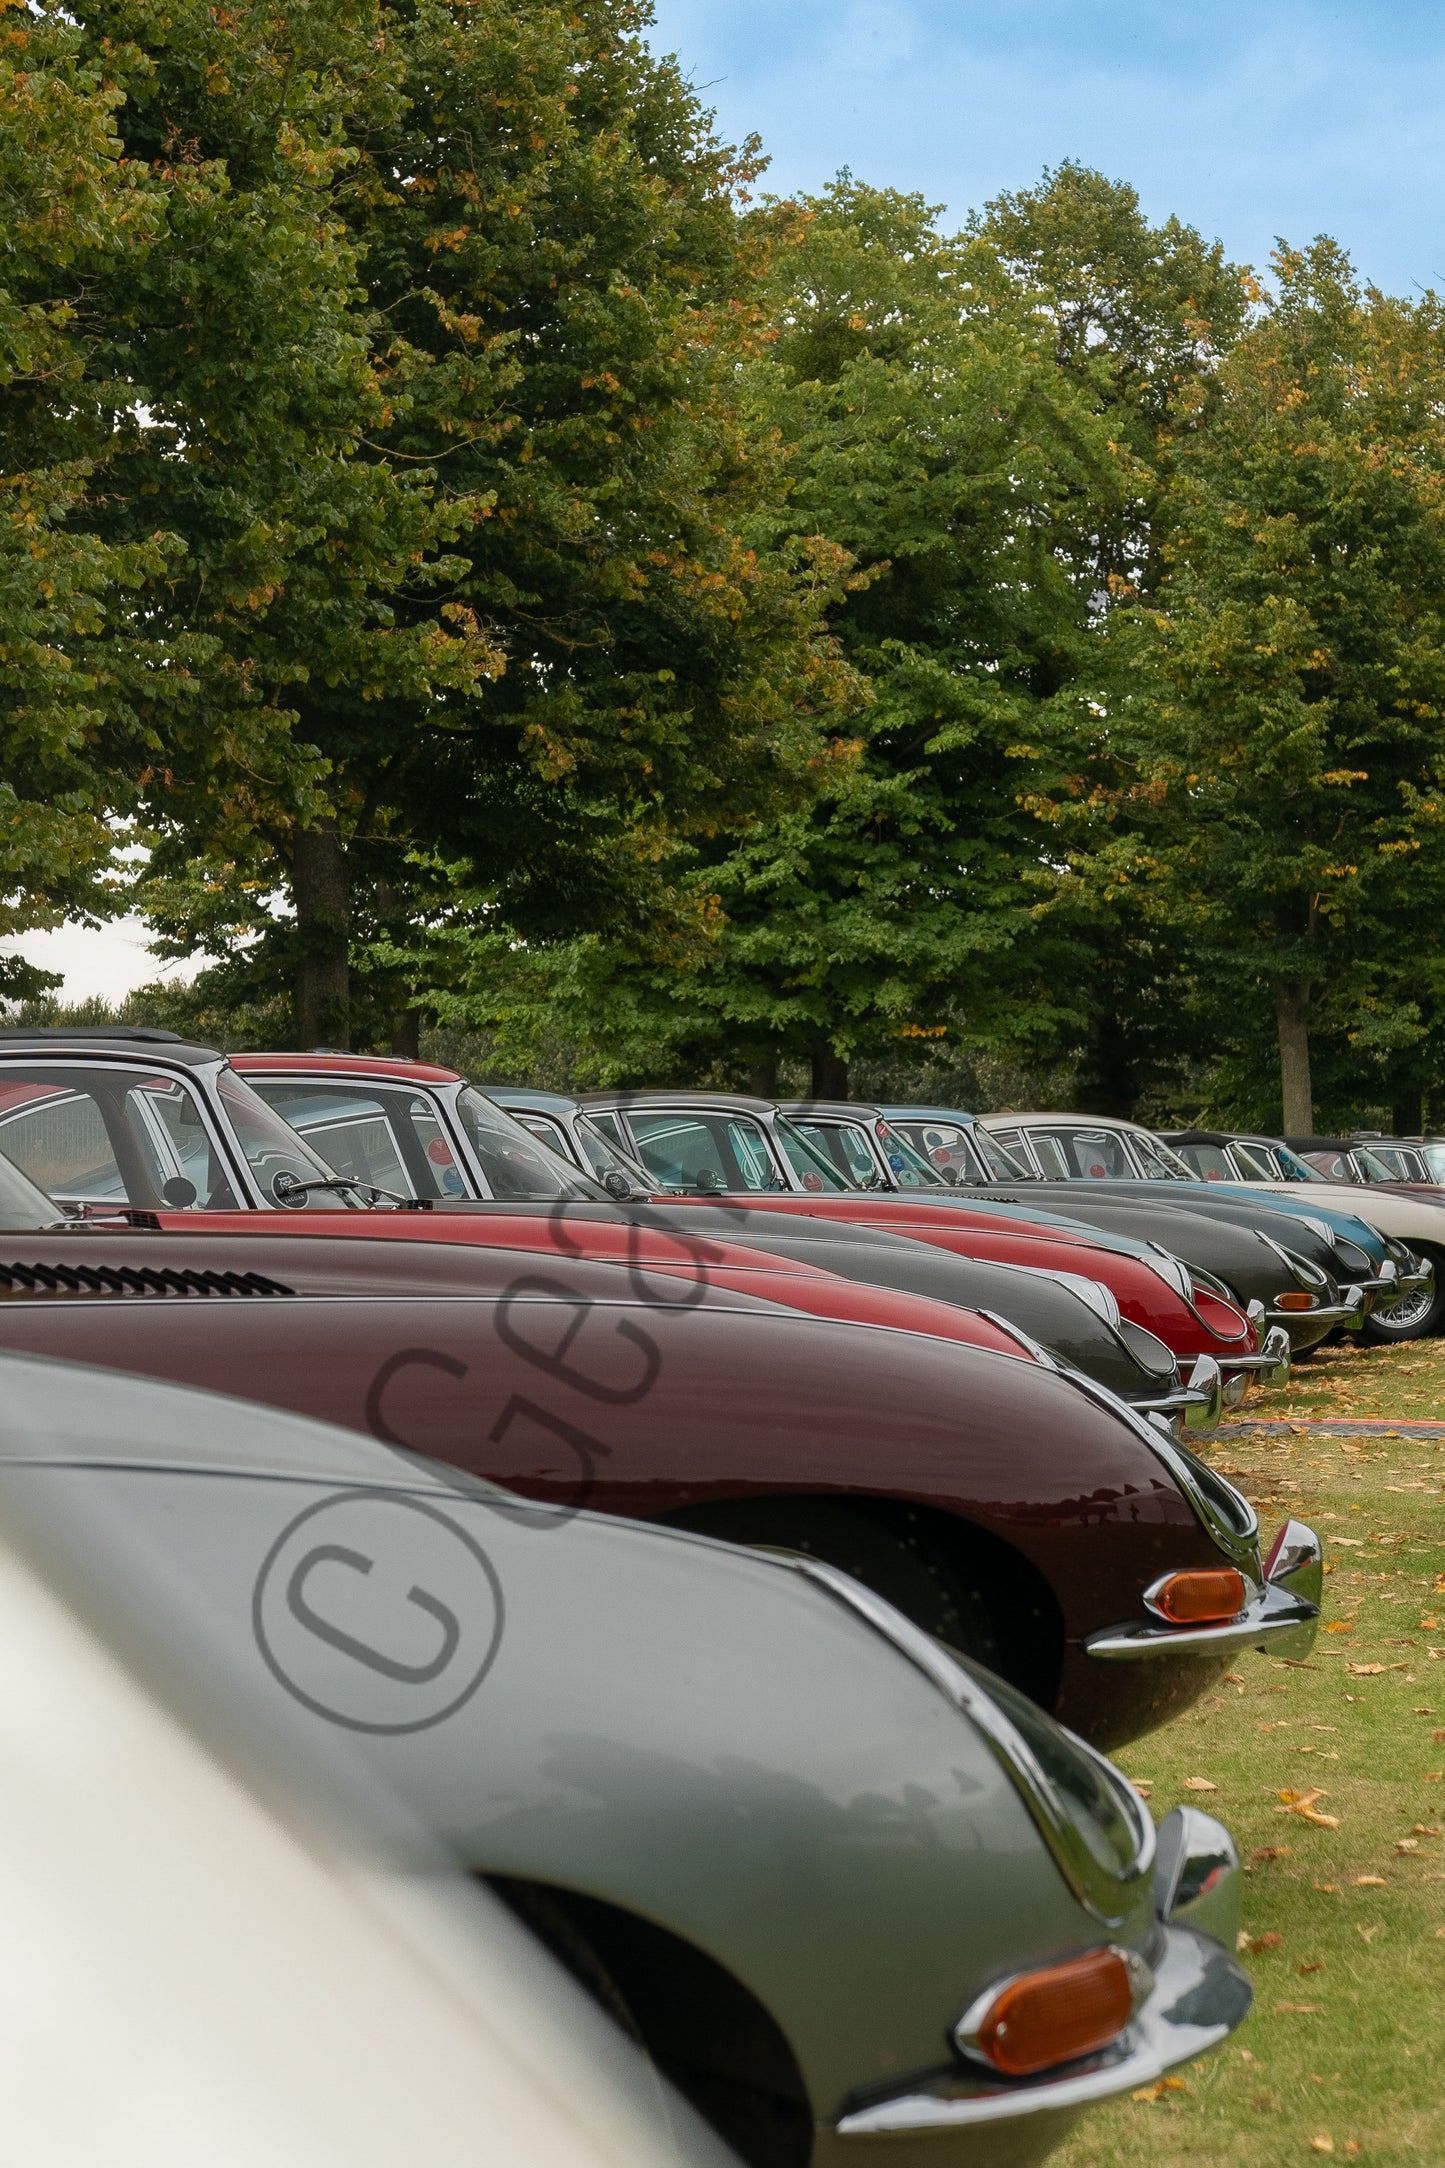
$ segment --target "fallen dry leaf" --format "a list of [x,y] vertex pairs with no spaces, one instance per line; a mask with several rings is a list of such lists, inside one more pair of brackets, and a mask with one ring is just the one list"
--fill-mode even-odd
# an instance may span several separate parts
[[1147,1799],[1151,1796],[1154,1781],[1146,1778],[1131,1778],[1129,1781],[1142,1798]]
[[1275,2006],[1278,2011],[1295,2014],[1317,2014],[1322,2011],[1324,2006],[1316,2004],[1281,2001]]
[[1360,1887],[1387,1887],[1387,1880],[1384,1876],[1369,1874],[1357,1875],[1353,1880],[1353,1886]]
[[1196,1792],[1212,1793],[1218,1790],[1218,1786],[1213,1782],[1202,1777],[1192,1776],[1185,1779],[1183,1788]]
[[1354,1628],[1354,1620],[1337,1620],[1328,1623],[1325,1630],[1330,1634],[1340,1634],[1352,1632]]
[[1397,1855],[1407,1856],[1419,1852],[1419,1840],[1414,1837],[1405,1837],[1397,1841],[1394,1848]]
[[1268,1863],[1282,1857],[1292,1856],[1292,1846],[1285,1846],[1265,1846],[1253,1848],[1250,1857],[1253,1863]]
[[1296,1969],[1298,1975],[1303,1976],[1315,1973],[1322,1969],[1323,1960],[1310,1963],[1298,1965]]
[[1379,1662],[1358,1663],[1349,1662],[1346,1667],[1349,1674],[1356,1676],[1373,1676],[1382,1674],[1386,1668]]
[[1375,1937],[1381,1930],[1380,1923],[1369,1926],[1357,1925],[1356,1931],[1369,1945]]
[[1175,2076],[1166,2076],[1147,2086],[1135,2090],[1131,2097],[1135,2102],[1155,2103],[1169,2093],[1188,2091],[1187,2082]]
[[1445,1833],[1445,1828],[1439,1825],[1426,1825],[1418,1824],[1412,1825],[1411,1835],[1437,1838]]
[[1282,1932],[1271,1930],[1256,1938],[1250,1938],[1246,1933],[1243,1946],[1253,1953],[1257,1954],[1269,1951],[1279,1947],[1283,1944],[1284,1938]]
[[1312,1886],[1319,1892],[1329,1894],[1341,1894],[1341,1886],[1336,1884],[1316,1884]]
[[1316,2153],[1333,2155],[1335,2151],[1335,2145],[1333,2139],[1326,2134],[1319,2134],[1311,2137],[1309,2141],[1310,2149]]

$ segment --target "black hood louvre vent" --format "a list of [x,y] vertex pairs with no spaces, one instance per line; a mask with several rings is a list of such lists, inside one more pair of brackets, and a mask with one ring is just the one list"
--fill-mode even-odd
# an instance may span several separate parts
[[293,1289],[255,1272],[75,1264],[0,1262],[0,1295],[64,1295],[135,1297],[259,1297],[292,1295]]

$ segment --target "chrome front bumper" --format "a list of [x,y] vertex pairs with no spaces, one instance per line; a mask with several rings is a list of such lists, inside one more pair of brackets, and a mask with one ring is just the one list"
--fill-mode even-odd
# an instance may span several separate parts
[[1146,1956],[1154,1982],[1119,2041],[1108,2051],[1046,2077],[1015,2081],[952,2073],[933,2086],[886,2097],[844,2114],[833,2127],[838,2139],[906,2140],[1049,2114],[1072,2115],[1096,2103],[1156,2081],[1167,2072],[1220,2044],[1247,2015],[1253,1997],[1250,1982],[1221,1942],[1232,1944],[1238,1929],[1241,1885],[1238,1855],[1227,1829],[1198,1810],[1177,1809],[1161,1824],[1154,1890],[1161,1927]]
[[1341,1290],[1338,1302],[1316,1302],[1314,1307],[1306,1311],[1294,1310],[1286,1311],[1273,1307],[1264,1308],[1262,1321],[1285,1328],[1302,1328],[1323,1324],[1330,1328],[1340,1326],[1347,1330],[1357,1330],[1362,1327],[1375,1298],[1368,1284],[1355,1283]]
[[1245,1606],[1232,1620],[1196,1626],[1169,1626],[1152,1619],[1104,1630],[1085,1639],[1085,1653],[1106,1661],[1132,1661],[1163,1655],[1229,1655],[1252,1646],[1297,1658],[1307,1654],[1316,1639],[1322,1599],[1323,1559],[1320,1539],[1305,1524],[1291,1520],[1279,1531],[1265,1567],[1263,1583],[1245,1582],[1249,1593]]

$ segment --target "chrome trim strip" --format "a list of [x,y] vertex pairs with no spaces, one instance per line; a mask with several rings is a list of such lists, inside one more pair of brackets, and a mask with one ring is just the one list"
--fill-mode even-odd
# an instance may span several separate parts
[[840,2138],[904,2138],[1022,2120],[1038,2113],[1075,2111],[1146,2084],[1223,2042],[1251,2008],[1252,1988],[1243,1971],[1212,1937],[1181,1925],[1164,1925],[1153,1959],[1155,1990],[1138,2010],[1119,2047],[1054,2077],[1017,2082],[975,2082],[971,2076],[943,2081],[938,2090],[903,2093],[844,2114],[833,2127]]

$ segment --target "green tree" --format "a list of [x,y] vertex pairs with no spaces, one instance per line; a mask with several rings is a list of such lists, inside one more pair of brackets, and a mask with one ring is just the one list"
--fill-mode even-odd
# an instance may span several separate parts
[[[113,118],[118,96],[84,59],[74,26],[13,10],[0,18],[0,867],[0,932],[8,934],[111,908],[116,893],[112,815],[134,806],[130,781],[143,756],[136,704],[195,644],[154,636],[145,605],[171,554],[162,536],[109,544],[94,531],[96,504],[110,486],[105,467],[112,415],[129,394],[98,347],[90,300],[98,279],[135,276],[164,225],[165,191],[151,176],[124,165]],[[0,966],[0,994],[32,992],[45,976],[9,957]]]
[[[431,926],[456,926],[459,889],[475,901],[465,930],[480,958],[494,922],[543,940],[606,922],[640,923],[674,908],[666,868],[681,838],[723,830],[803,789],[819,713],[832,712],[849,683],[820,626],[833,575],[827,553],[754,547],[743,530],[770,488],[767,450],[751,444],[733,384],[757,315],[757,268],[740,232],[732,194],[750,167],[720,143],[674,66],[644,48],[645,6],[420,2],[343,17],[337,83],[361,70],[362,96],[307,91],[304,121],[317,231],[328,231],[344,275],[365,281],[329,332],[358,379],[313,415],[336,449],[305,522],[300,561],[251,589],[253,616],[235,629],[236,670],[270,685],[285,741],[277,761],[198,763],[168,780],[150,907],[179,947],[201,940],[222,956],[253,932],[252,975],[302,964],[301,1035],[347,1040],[354,959],[366,965],[357,1027],[375,1033],[379,1007],[413,1011],[418,985],[451,961],[425,939]],[[271,185],[272,136],[251,122],[316,73],[309,10],[265,23],[274,62],[247,59],[260,27],[200,28],[184,67],[156,28],[149,128],[173,115],[227,166],[232,189]]]
[[615,1047],[620,1013],[633,1014],[632,1042],[694,1068],[723,1060],[765,1086],[780,1058],[808,1063],[815,1093],[844,1092],[851,1055],[937,1043],[963,1013],[970,1035],[1048,1039],[1072,1004],[1065,974],[1049,972],[1038,949],[1040,827],[1021,801],[1055,773],[1075,726],[1072,686],[1088,630],[1090,565],[1072,550],[1087,501],[1107,502],[1116,484],[1105,438],[1048,351],[1047,328],[978,245],[945,237],[922,199],[866,188],[845,175],[819,198],[764,207],[753,219],[773,250],[774,339],[750,373],[760,425],[786,447],[786,494],[767,526],[775,546],[818,532],[847,551],[855,569],[832,623],[844,653],[872,695],[862,715],[835,728],[816,764],[814,797],[722,848],[699,848],[689,878],[722,912],[721,932],[690,973],[616,947],[577,966]]
[[[1099,629],[1163,579],[1179,500],[1171,485],[1181,459],[1217,410],[1220,365],[1244,329],[1259,290],[1253,275],[1176,217],[1152,225],[1131,186],[1067,161],[1029,190],[999,196],[969,221],[969,230],[1016,284],[1033,293],[1051,331],[1055,359],[1115,446],[1119,485],[1109,498],[1090,494],[1075,547],[1095,568],[1094,614]],[[1073,939],[1077,961],[1072,976],[1080,1022],[1073,1041],[1076,1104],[1099,1113],[1133,1115],[1151,1094],[1157,1099],[1217,1046],[1217,1024],[1194,997],[1196,962],[1177,925],[1163,928],[1139,908],[1135,890],[1114,883],[1105,890],[1066,884],[1054,909],[1055,931]],[[1080,736],[1079,776],[1093,781],[1113,777],[1114,737],[1108,718],[1120,693],[1108,672],[1118,644],[1101,639],[1091,642],[1089,672],[1100,731]]]
[[1249,1016],[1273,1012],[1283,1124],[1293,1134],[1313,1127],[1311,1033],[1348,1050],[1356,1075],[1406,1076],[1438,1027],[1442,973],[1434,941],[1420,939],[1445,907],[1445,413],[1445,317],[1434,295],[1409,304],[1360,287],[1341,251],[1324,241],[1277,254],[1278,293],[1221,366],[1217,410],[1180,463],[1173,562],[1154,602],[1120,638],[1134,687],[1110,715],[1119,787],[1101,795],[1116,831],[1081,863],[1098,894],[1122,897],[1198,959],[1216,1028],[1249,1050]]

